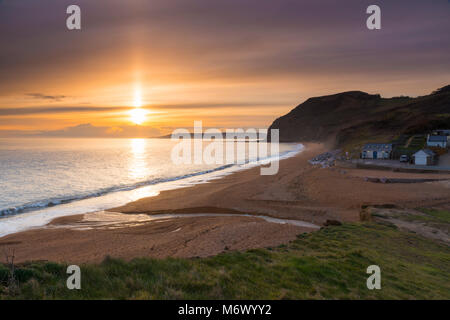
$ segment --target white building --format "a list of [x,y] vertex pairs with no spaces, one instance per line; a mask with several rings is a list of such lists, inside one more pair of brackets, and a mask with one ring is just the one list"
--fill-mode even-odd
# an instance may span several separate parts
[[435,153],[432,151],[428,149],[423,149],[421,150],[420,150],[413,155],[414,160],[414,164],[419,165],[433,165],[435,161]]
[[447,148],[448,144],[448,137],[443,135],[428,135],[427,142],[427,146],[432,147],[434,147]]
[[438,129],[433,131],[433,135],[438,135],[450,137],[450,129]]

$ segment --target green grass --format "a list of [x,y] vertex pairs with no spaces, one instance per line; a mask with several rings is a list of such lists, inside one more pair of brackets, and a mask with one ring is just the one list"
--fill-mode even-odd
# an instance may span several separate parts
[[401,155],[406,155],[411,156],[419,150],[424,148],[426,143],[426,137],[423,135],[416,135],[412,136],[406,135],[402,135],[396,139],[390,142],[396,144],[393,151],[392,155],[393,159],[399,159]]
[[[15,295],[11,294],[5,286],[9,270],[0,265],[0,298],[5,299],[170,299],[450,299],[450,247],[440,244],[413,234],[400,231],[393,227],[374,223],[359,224],[347,224],[337,227],[326,228],[314,233],[299,235],[295,241],[277,248],[252,250],[245,252],[227,252],[214,257],[190,259],[180,259],[170,258],[161,260],[144,258],[127,262],[110,258],[99,264],[82,265],[82,290],[68,290],[65,283],[67,278],[65,265],[48,262],[30,263],[19,266],[15,276],[19,282]],[[366,268],[374,264],[381,267],[382,290],[368,290],[366,286]]]
[[418,210],[427,215],[428,216],[414,216],[416,217],[420,217],[425,220],[429,221],[438,222],[449,224],[450,224],[450,211],[442,210],[427,208],[419,208]]

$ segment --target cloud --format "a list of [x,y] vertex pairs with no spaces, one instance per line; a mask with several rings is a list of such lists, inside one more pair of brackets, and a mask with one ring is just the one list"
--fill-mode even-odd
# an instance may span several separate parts
[[273,105],[278,103],[263,101],[259,102],[253,101],[255,102],[247,102],[225,103],[199,103],[177,104],[165,104],[153,105],[149,108],[155,109],[159,109],[163,110],[174,109],[174,110],[181,109],[210,109],[212,108],[223,109],[241,107],[251,108],[268,107],[275,106]]
[[29,93],[25,95],[27,96],[36,99],[43,100],[47,100],[60,101],[67,97],[63,95],[47,95],[40,93]]
[[[57,107],[41,107],[5,108],[0,108],[0,117],[13,116],[21,116],[30,115],[49,114],[74,113],[88,113],[111,112],[121,112],[133,109],[129,107],[107,107],[85,106],[59,106]],[[222,109],[244,107],[257,108],[274,106],[274,102],[261,101],[263,102],[253,102],[249,103],[245,102],[239,103],[191,103],[169,104],[157,104],[145,107],[143,108],[149,110],[184,110],[207,109]]]
[[33,137],[38,135],[41,133],[38,131],[34,131],[16,130],[0,130],[0,137],[3,138],[9,138],[28,137]]
[[[274,80],[274,87],[279,77],[302,79],[323,86],[323,75],[340,83],[345,76],[356,74],[369,78],[378,75],[377,81],[381,84],[389,76],[407,82],[419,76],[421,83],[447,76],[450,56],[444,54],[450,47],[447,34],[450,24],[447,1],[413,0],[384,1],[382,7],[382,30],[374,32],[365,28],[366,8],[371,2],[367,0],[330,1],[272,0],[202,0],[192,1],[178,0],[128,1],[118,0],[78,1],[85,12],[89,12],[84,21],[83,33],[68,33],[61,22],[69,0],[42,3],[32,0],[22,0],[24,10],[15,7],[0,11],[0,67],[6,76],[0,79],[1,92],[20,91],[26,84],[32,91],[31,86],[38,84],[58,85],[62,83],[83,84],[89,79],[92,83],[104,81],[109,76],[129,69],[134,63],[134,51],[143,60],[152,78],[162,82],[180,81],[184,83],[202,79]],[[322,79],[313,79],[317,75],[321,75]],[[361,86],[359,79],[353,82]]]
[[159,129],[146,126],[123,126],[117,127],[99,126],[95,126],[89,123],[87,123],[58,130],[44,131],[35,134],[35,136],[46,137],[82,138],[134,138],[138,137],[143,138],[160,136],[161,132]]
[[123,107],[98,107],[68,106],[63,106],[59,107],[39,107],[17,108],[0,108],[0,117],[4,116],[23,115],[51,114],[66,113],[72,113],[103,112],[115,112],[127,110],[131,108]]

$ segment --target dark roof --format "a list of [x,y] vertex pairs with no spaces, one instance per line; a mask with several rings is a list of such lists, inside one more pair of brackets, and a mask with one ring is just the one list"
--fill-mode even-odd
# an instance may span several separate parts
[[436,135],[436,136],[431,135],[428,137],[428,141],[431,142],[447,142],[447,137],[445,136]]
[[382,143],[369,143],[364,145],[362,150],[365,151],[388,151],[388,152],[392,151],[393,146],[392,144]]

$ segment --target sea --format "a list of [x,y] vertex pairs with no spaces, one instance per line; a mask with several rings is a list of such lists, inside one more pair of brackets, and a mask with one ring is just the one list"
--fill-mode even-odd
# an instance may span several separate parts
[[15,139],[0,139],[0,237],[32,228],[41,227],[57,217],[92,212],[116,207],[141,198],[158,195],[161,191],[185,187],[219,178],[239,170],[245,169],[268,161],[290,157],[302,151],[302,144],[280,143],[278,152],[270,152],[270,145],[262,142],[258,144],[269,151],[267,157],[263,159],[249,157],[248,149],[237,151],[236,161],[229,163],[198,164],[192,163],[173,163],[171,155],[173,149],[178,142],[170,139],[111,139],[27,138]]

